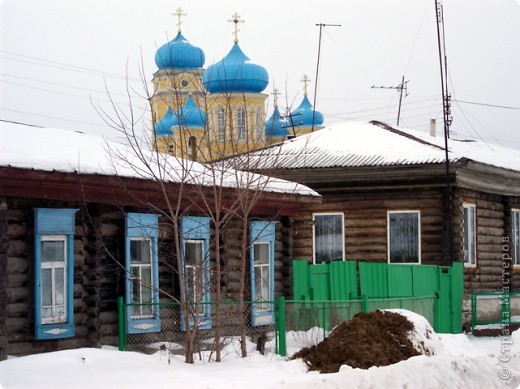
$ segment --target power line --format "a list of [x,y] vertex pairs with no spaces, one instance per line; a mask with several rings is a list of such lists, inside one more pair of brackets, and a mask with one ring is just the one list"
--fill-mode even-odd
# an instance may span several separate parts
[[94,123],[75,120],[62,118],[53,116],[34,113],[16,110],[0,107],[0,111],[1,110],[18,113],[35,116],[53,119],[69,122],[91,125],[100,127],[105,125],[101,123]]
[[[24,62],[42,66],[57,68],[62,70],[66,70],[96,75],[101,76],[109,77],[131,81],[138,82],[143,82],[143,80],[136,78],[131,77],[123,76],[119,74],[111,73],[95,69],[73,65],[55,61],[52,61],[40,58],[17,53],[4,50],[0,50],[0,52],[4,53],[8,55],[20,57],[25,59],[16,58],[12,58],[7,56],[0,55],[0,57],[10,60]],[[44,62],[42,63],[34,62],[36,61]]]
[[520,110],[520,107],[516,107],[500,105],[485,103],[475,102],[460,100],[454,100],[456,99],[452,100],[455,101],[459,103],[469,104],[474,105],[491,107],[495,108],[499,108],[515,110]]
[[40,128],[44,128],[43,126],[37,125],[32,124],[24,122],[15,121],[4,119],[0,119],[0,122],[3,122],[17,124],[23,125]]
[[27,77],[12,75],[13,74],[2,73],[1,76],[31,81],[57,86],[69,88],[77,90],[83,90],[96,93],[115,95],[126,97],[128,96],[127,94],[111,92],[106,91],[108,90],[103,90],[87,88],[79,87],[75,85],[60,83],[40,80],[38,79]]
[[[120,105],[125,105],[130,106],[129,102],[120,102],[88,96],[83,96],[75,94],[70,93],[51,90],[43,88],[39,88],[31,85],[27,85],[23,84],[4,80],[0,80],[0,81],[7,84],[19,86],[27,88],[33,90],[43,91],[45,92],[63,95],[71,97],[80,98],[90,100],[110,103],[114,103]],[[141,106],[136,107],[144,110],[148,109],[142,106]]]
[[335,24],[331,24],[319,23],[315,25],[320,27],[319,28],[319,36],[318,49],[317,58],[316,73],[315,80],[314,97],[313,106],[312,121],[311,132],[315,131],[314,130],[314,125],[316,109],[317,90],[318,86],[318,81],[320,61],[322,34],[323,27],[329,26],[336,27],[341,27],[341,25]]

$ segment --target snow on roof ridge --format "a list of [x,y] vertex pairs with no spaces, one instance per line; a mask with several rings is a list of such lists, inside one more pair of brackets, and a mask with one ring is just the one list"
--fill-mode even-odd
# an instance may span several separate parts
[[[450,161],[456,161],[465,159],[484,164],[510,170],[520,171],[520,150],[485,141],[464,139],[456,139],[450,138],[448,141],[448,148],[450,156]],[[436,137],[424,132],[418,130],[399,127],[399,130],[412,136],[433,144],[437,141],[444,151],[444,137]]]
[[446,149],[445,148],[432,143],[428,142],[413,135],[405,132],[399,129],[400,128],[393,127],[386,123],[380,121],[374,120],[370,120],[369,123],[387,130],[398,135],[403,136],[409,139],[411,139],[420,143],[438,148],[439,148],[444,151]]
[[[272,166],[289,169],[403,165],[444,163],[446,158],[443,137],[433,137],[429,133],[413,129],[392,126],[378,121],[348,121],[328,126],[320,130],[285,141],[280,147],[280,153],[275,152],[276,157],[270,157],[264,153],[258,153],[257,158],[262,159],[264,168]],[[472,142],[460,142],[456,140],[451,140],[448,145],[448,156],[451,163],[463,160],[469,160],[488,165],[520,172],[520,151],[502,146],[478,141]]]
[[[115,175],[143,179],[153,179],[152,174],[164,176],[164,172],[149,172],[143,162],[138,158],[129,146],[97,136],[78,131],[53,128],[34,127],[15,123],[0,122],[0,166],[5,166],[19,168],[87,174]],[[168,155],[146,151],[143,156],[158,169],[168,167],[165,180],[172,182],[184,182],[197,185],[212,186],[214,182],[213,172],[202,163],[174,158]],[[252,179],[259,183],[256,187],[268,192],[287,193],[301,195],[320,196],[317,192],[303,185],[289,181],[247,172],[237,175],[226,171],[223,175],[223,187],[237,187]],[[237,182],[237,176],[242,178],[244,183]]]

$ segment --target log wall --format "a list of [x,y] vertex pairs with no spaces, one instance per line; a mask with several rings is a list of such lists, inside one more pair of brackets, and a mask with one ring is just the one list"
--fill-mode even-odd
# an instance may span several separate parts
[[5,360],[7,357],[8,335],[6,326],[8,301],[7,294],[8,277],[7,270],[7,253],[9,244],[9,240],[7,235],[8,227],[8,215],[6,199],[0,198],[0,360]]
[[421,264],[441,264],[448,254],[444,250],[447,245],[445,201],[441,190],[435,190],[417,192],[405,191],[358,193],[346,193],[324,196],[322,204],[314,206],[295,219],[294,252],[294,258],[312,260],[312,212],[344,212],[345,240],[345,256],[347,260],[381,262],[387,262],[387,212],[398,210],[419,210],[421,215]]
[[[117,296],[123,296],[125,291],[124,254],[125,229],[124,212],[116,207],[94,204],[83,204],[52,201],[0,198],[0,360],[6,359],[8,355],[22,355],[80,347],[99,347],[103,345],[117,345],[118,322],[117,309]],[[73,295],[75,337],[57,340],[34,340],[34,210],[38,207],[61,208],[76,208],[74,240],[74,282]],[[217,282],[221,283],[223,300],[238,300],[241,275],[240,252],[240,223],[234,220],[224,232],[221,242],[222,250],[222,280],[214,280],[214,272],[210,273],[213,294]],[[178,295],[178,280],[176,268],[176,257],[172,240],[173,228],[160,219],[159,260],[160,297],[162,301],[171,301],[170,295]],[[280,296],[292,287],[289,279],[291,252],[288,246],[292,243],[290,222],[286,221],[276,225],[275,262],[275,293]],[[246,300],[250,297],[249,262],[245,270]],[[211,255],[213,268],[215,264]]]
[[[511,263],[508,259],[512,254],[512,231],[511,208],[520,208],[520,199],[516,197],[494,195],[462,189],[458,191],[455,197],[455,205],[458,209],[459,214],[463,215],[463,206],[464,202],[475,204],[476,208],[477,242],[477,265],[473,267],[466,267],[464,274],[465,291],[469,293],[474,292],[495,292],[501,290],[505,286],[509,286],[511,290],[519,290],[520,282],[520,269],[513,269]],[[463,260],[463,242],[461,238],[457,242],[457,260]],[[462,231],[463,225],[462,215],[458,222],[458,228]]]

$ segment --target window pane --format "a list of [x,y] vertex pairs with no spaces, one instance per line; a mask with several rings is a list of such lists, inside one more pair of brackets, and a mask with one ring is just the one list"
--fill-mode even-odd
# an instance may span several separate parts
[[42,305],[45,306],[51,306],[52,304],[52,269],[42,269]]
[[41,247],[42,251],[41,256],[41,261],[46,262],[65,261],[65,241],[62,240],[51,241],[41,241],[42,246]]
[[241,140],[245,140],[246,138],[246,112],[244,108],[238,108],[237,115],[237,119],[238,139]]
[[65,300],[65,272],[63,268],[56,268],[55,271],[55,304],[58,305],[63,305]]
[[185,263],[188,265],[198,266],[202,266],[203,258],[203,241],[190,241],[185,243]]
[[[152,278],[151,271],[151,267],[143,267],[141,270],[142,281],[141,285],[142,299],[142,303],[149,304],[153,302]],[[152,315],[152,305],[147,305],[142,307],[142,315]]]
[[41,312],[42,320],[43,321],[45,322],[49,320],[43,320],[45,319],[51,319],[52,317],[52,308],[50,307],[45,307],[46,308],[42,308]]
[[389,239],[390,261],[392,263],[419,263],[419,241],[420,237],[419,224],[419,214],[416,212],[406,212],[401,213],[389,213]]
[[196,301],[195,294],[195,269],[191,266],[187,266],[185,270],[187,285],[186,283],[187,293],[189,301]]
[[151,267],[142,267],[141,270],[141,274],[142,294],[143,294],[142,298],[142,302],[144,303],[148,303],[152,302],[152,284],[151,271]]
[[343,229],[343,215],[340,214],[336,215],[315,215],[314,221],[315,245],[315,263],[325,263],[332,260],[343,260],[343,248],[344,244]]
[[[255,301],[269,301],[270,299],[269,295],[270,287],[269,289],[270,281],[270,275],[269,266],[265,265],[260,266],[255,266]],[[270,304],[266,304],[257,305],[257,308],[262,309],[268,309]]]
[[468,264],[475,264],[476,252],[476,247],[475,214],[475,207],[471,205],[464,205],[464,262]]
[[217,112],[217,122],[218,120],[217,129],[217,137],[219,141],[224,141],[225,139],[225,113],[224,111],[221,107]]
[[[186,278],[187,297],[188,301],[193,302],[200,303],[204,302],[204,288],[205,286],[203,282],[203,268],[199,267],[197,268],[193,266],[186,266],[185,272]],[[205,313],[206,306],[202,305],[191,306],[193,314],[202,315]]]
[[254,246],[254,260],[255,264],[269,264],[269,250],[270,246],[269,243],[255,243]]
[[132,299],[131,303],[135,304],[140,303],[140,282],[139,278],[140,276],[139,271],[139,267],[132,267],[131,270],[131,278],[132,280],[130,284],[131,288],[130,294]]
[[130,247],[131,263],[136,264],[140,263],[147,264],[151,263],[151,244],[150,240],[130,240]]

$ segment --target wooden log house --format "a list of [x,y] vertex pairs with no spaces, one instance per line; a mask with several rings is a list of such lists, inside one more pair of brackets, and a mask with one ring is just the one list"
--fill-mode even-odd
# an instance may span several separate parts
[[[107,143],[98,138],[75,132],[39,128],[3,123],[0,132],[6,141],[0,144],[0,361],[10,355],[23,355],[69,348],[117,345],[118,317],[116,299],[124,295],[127,302],[135,302],[136,284],[148,277],[154,289],[148,301],[168,301],[167,293],[178,293],[172,253],[172,226],[167,217],[168,202],[173,203],[179,200],[181,215],[179,219],[181,238],[193,245],[199,242],[203,251],[214,250],[212,240],[213,226],[204,211],[204,201],[213,198],[213,188],[208,184],[168,179],[159,181],[129,171],[123,161],[106,160],[107,150],[129,151],[123,146]],[[303,205],[321,200],[314,192],[305,187],[274,179],[253,205],[248,228],[256,231],[255,243],[261,240],[268,243],[269,287],[268,291],[251,289],[253,268],[247,269],[247,298],[254,298],[256,293],[268,298],[287,293],[290,287],[288,280],[292,245],[292,230],[287,220],[297,215]],[[224,231],[221,241],[222,294],[226,300],[237,300],[240,281],[240,237],[241,225],[235,217]],[[236,185],[224,182],[222,208],[231,208],[237,196]],[[206,269],[210,286],[202,298],[211,300],[216,280],[211,279],[214,265],[212,252]],[[139,277],[133,277],[133,256],[141,253],[143,264],[148,257],[149,269],[142,264]],[[132,317],[137,329],[155,325],[153,316],[143,326]],[[204,172],[202,165],[196,164],[190,167],[200,173]],[[181,229],[195,222],[199,223],[189,231]],[[177,162],[171,158],[168,166],[173,169]],[[132,161],[134,168],[140,169],[138,162]],[[119,172],[113,170],[116,163],[120,166]],[[145,292],[136,292],[142,298]]]
[[421,132],[396,128],[380,122],[360,123],[353,122],[332,126],[305,136],[289,140],[274,151],[268,149],[257,152],[255,158],[262,163],[261,171],[309,186],[323,196],[323,202],[309,206],[294,219],[294,258],[305,258],[312,263],[323,263],[332,260],[350,260],[395,263],[449,265],[455,261],[464,263],[464,318],[467,323],[470,319],[470,294],[474,292],[519,291],[520,284],[520,151],[481,142],[449,140],[449,174],[445,162],[444,139]]

